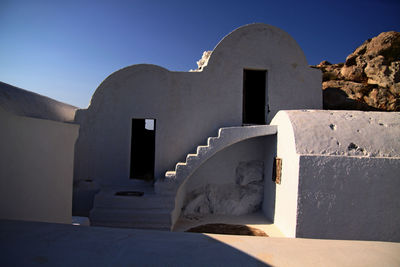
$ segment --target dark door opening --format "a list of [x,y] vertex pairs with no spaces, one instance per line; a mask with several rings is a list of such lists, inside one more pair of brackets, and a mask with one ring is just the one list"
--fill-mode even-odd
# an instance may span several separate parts
[[267,70],[246,70],[245,68],[243,75],[243,124],[266,124],[267,110],[266,106],[267,100]]
[[156,119],[132,119],[131,151],[130,178],[135,179],[150,180],[154,180],[154,173],[155,151],[155,133]]

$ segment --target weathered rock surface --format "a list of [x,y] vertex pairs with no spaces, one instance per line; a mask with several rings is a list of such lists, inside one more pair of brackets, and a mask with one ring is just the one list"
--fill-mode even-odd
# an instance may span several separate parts
[[193,72],[198,72],[203,70],[203,68],[207,66],[209,59],[212,53],[212,51],[204,51],[201,59],[196,62],[198,66],[198,69],[194,70],[189,70]]
[[241,215],[251,213],[259,210],[263,199],[263,161],[251,161],[249,162],[241,162],[236,169],[236,178],[235,183],[227,184],[209,184],[193,191],[189,193],[187,201],[183,211],[184,216],[200,214],[210,214]]
[[324,107],[326,109],[350,109],[371,111],[371,110],[394,111],[400,111],[400,32],[389,31],[391,32],[384,32],[373,38],[366,41],[352,53],[347,57],[345,63],[333,64],[323,60],[319,65],[313,67],[322,69],[323,75],[323,85],[322,83]]

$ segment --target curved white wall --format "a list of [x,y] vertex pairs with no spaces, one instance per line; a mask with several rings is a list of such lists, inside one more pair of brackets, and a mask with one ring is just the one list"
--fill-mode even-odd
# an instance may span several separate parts
[[108,77],[99,87],[94,94],[88,109],[78,111],[75,121],[81,125],[79,138],[76,148],[75,170],[74,177],[79,180],[89,178],[94,179],[101,184],[129,185],[131,118],[153,118],[157,120],[156,133],[156,151],[155,174],[156,179],[164,176],[165,171],[172,170],[176,162],[184,160],[186,155],[194,150],[197,145],[205,143],[207,136],[215,136],[219,127],[240,126],[242,122],[243,68],[268,70],[268,91],[270,114],[268,121],[280,108],[322,108],[321,84],[321,74],[319,70],[309,68],[303,53],[294,40],[285,32],[275,27],[263,24],[252,24],[239,28],[231,33],[220,42],[213,52],[206,68],[200,72],[174,72],[152,65],[136,65],[119,70]]
[[282,169],[281,184],[276,185],[275,213],[274,216],[274,224],[278,226],[282,233],[288,237],[296,237],[297,212],[299,173],[299,156],[296,151],[296,144],[293,129],[286,111],[279,111],[271,122],[271,125],[277,125],[278,129],[277,140],[277,157],[282,159]]

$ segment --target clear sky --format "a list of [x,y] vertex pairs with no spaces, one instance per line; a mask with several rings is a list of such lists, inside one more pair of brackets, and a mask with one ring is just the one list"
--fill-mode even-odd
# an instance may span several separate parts
[[286,31],[299,43],[311,65],[327,60],[333,63],[344,62],[346,56],[367,39],[389,30],[400,31],[400,0],[328,1],[288,0],[245,0],[182,1],[168,0],[115,0],[109,1],[59,0],[0,0],[0,81],[47,96],[80,107],[87,107],[94,91],[104,79],[114,71],[127,66],[140,63],[149,63],[162,66],[170,70],[183,71],[197,68],[196,61],[201,58],[203,51],[212,50],[223,37],[236,28],[249,23],[260,22],[276,26]]

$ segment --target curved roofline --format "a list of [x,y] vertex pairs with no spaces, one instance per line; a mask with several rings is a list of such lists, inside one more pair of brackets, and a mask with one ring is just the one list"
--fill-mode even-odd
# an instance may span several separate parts
[[[209,69],[207,67],[211,65],[216,58],[218,58],[214,52],[219,50],[223,50],[224,45],[229,39],[234,37],[242,32],[253,28],[256,29],[269,29],[275,32],[280,33],[287,38],[297,46],[293,51],[293,55],[300,56],[299,59],[307,65],[308,65],[307,60],[303,51],[299,45],[294,38],[290,36],[287,32],[277,27],[268,24],[262,23],[251,23],[239,27],[235,29],[223,37],[217,44],[214,48],[208,60],[209,65],[197,72]],[[96,96],[103,88],[107,82],[127,72],[135,70],[137,68],[143,67],[157,69],[161,71],[174,72],[164,67],[158,65],[152,64],[142,63],[128,66],[120,69],[112,73],[104,79],[96,89],[92,96],[87,108],[91,106]],[[193,72],[187,71],[189,73]]]
[[275,26],[269,24],[263,23],[251,23],[239,27],[235,29],[223,37],[214,48],[212,52],[208,61],[208,63],[212,63],[212,59],[215,54],[214,51],[216,51],[220,49],[224,46],[224,42],[225,42],[229,39],[245,30],[253,28],[269,28],[278,32],[281,32],[293,42],[295,43],[306,65],[308,65],[308,62],[304,52],[300,46],[294,38],[287,32]]
[[120,75],[122,75],[127,72],[132,71],[141,67],[143,67],[155,69],[166,72],[172,72],[166,68],[163,67],[155,64],[139,63],[140,64],[135,64],[127,66],[115,71],[106,77],[95,90],[93,94],[87,107],[87,109],[90,107],[93,101],[96,97],[96,96],[106,83],[107,82],[113,79],[114,79]]
[[232,34],[234,34],[236,32],[243,30],[245,28],[249,28],[257,26],[264,26],[275,27],[273,26],[268,24],[262,23],[250,23],[241,26],[233,30],[224,36],[216,45],[213,50],[213,51],[227,38]]
[[101,87],[102,84],[107,80],[126,71],[132,70],[134,69],[142,66],[151,67],[155,69],[159,69],[165,71],[172,72],[166,68],[159,65],[146,63],[137,63],[139,64],[134,64],[124,67],[113,72],[104,79],[96,89],[96,90]]

